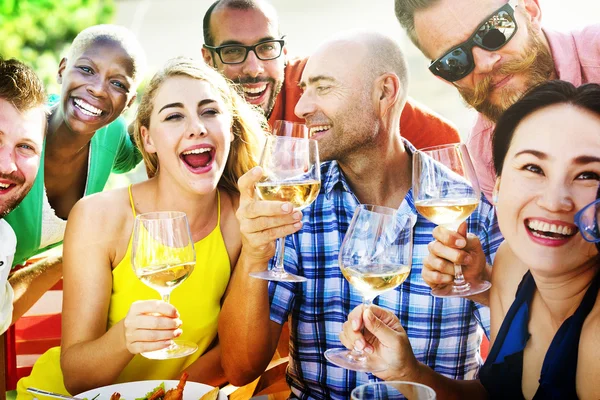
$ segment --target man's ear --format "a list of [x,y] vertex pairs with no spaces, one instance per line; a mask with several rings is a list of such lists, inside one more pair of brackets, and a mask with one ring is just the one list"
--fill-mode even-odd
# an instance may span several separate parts
[[202,50],[202,55],[205,63],[210,66],[212,67],[216,67],[216,64],[214,63],[212,51],[203,47],[202,46],[201,52]]
[[60,62],[57,74],[57,82],[58,84],[62,84],[62,76],[67,65],[67,58],[65,58],[63,57]]
[[[521,0],[524,13],[529,18],[533,28],[538,32],[541,32],[541,23],[542,13],[541,9],[539,5],[539,0]],[[517,7],[521,6],[521,2]]]
[[376,94],[378,97],[380,117],[382,117],[387,114],[399,100],[401,96],[403,88],[401,86],[399,78],[394,73],[387,73],[377,78],[375,86]]
[[140,126],[140,131],[144,148],[148,153],[157,153],[156,148],[153,143],[151,136],[150,136],[148,128],[144,126]]

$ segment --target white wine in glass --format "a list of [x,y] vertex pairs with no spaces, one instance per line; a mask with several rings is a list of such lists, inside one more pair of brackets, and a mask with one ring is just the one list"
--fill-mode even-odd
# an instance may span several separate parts
[[[341,271],[346,279],[363,297],[363,304],[366,308],[371,305],[374,298],[384,292],[394,289],[404,282],[410,274],[412,263],[412,230],[416,217],[411,214],[400,214],[394,209],[372,205],[359,205],[356,209],[347,232],[342,243],[339,255],[339,263]],[[325,352],[326,359],[336,365],[347,369],[364,372],[375,372],[385,370],[389,365],[379,358],[369,356],[356,349],[351,351],[346,349],[330,349]]]
[[[416,208],[419,213],[432,222],[454,231],[476,210],[479,204],[481,194],[477,178],[465,144],[450,144],[423,149],[413,154],[413,194]],[[465,297],[486,291],[492,285],[488,282],[479,280],[468,282],[464,278],[461,265],[455,265],[455,275],[453,284],[433,289],[432,295],[438,297]]]
[[[319,193],[321,184],[320,179],[320,168],[317,141],[303,138],[298,133],[298,137],[285,136],[271,136],[267,138],[260,161],[260,165],[263,169],[263,177],[256,185],[256,192],[260,200],[290,202],[296,210],[300,210],[310,205],[315,200]],[[270,270],[250,273],[250,275],[257,278],[268,280],[298,282],[306,281],[305,277],[289,273],[284,270],[285,237],[277,240],[276,265]],[[286,123],[294,125],[294,130],[306,129],[305,125],[294,123]]]
[[[171,291],[183,283],[193,271],[196,259],[193,242],[186,214],[182,212],[167,211],[140,214],[136,218],[134,223],[132,249],[131,257],[133,270],[138,278],[145,284],[159,293],[163,301],[169,303]],[[190,341],[174,340],[171,345],[163,349],[142,353],[143,356],[152,359],[167,359],[184,357],[193,353],[198,349],[197,344]]]

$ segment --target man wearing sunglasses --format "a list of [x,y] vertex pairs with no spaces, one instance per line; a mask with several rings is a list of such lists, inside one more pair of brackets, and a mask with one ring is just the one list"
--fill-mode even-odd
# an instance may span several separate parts
[[431,62],[429,69],[433,74],[455,86],[466,102],[480,113],[467,142],[478,176],[481,190],[491,199],[495,176],[491,158],[491,137],[497,118],[528,89],[549,79],[560,79],[571,82],[576,86],[589,82],[600,83],[600,25],[589,26],[580,31],[566,34],[549,31],[541,27],[541,8],[538,0],[406,0],[395,0],[396,16],[413,42]]
[[[307,59],[288,58],[285,37],[280,33],[277,13],[271,4],[261,0],[221,0],[213,3],[204,16],[203,24],[204,44],[202,51],[204,60],[240,86],[247,101],[262,108],[271,126],[278,120],[304,122],[294,114],[294,109],[303,92],[298,86]],[[400,123],[402,136],[409,140],[415,147],[420,148],[461,141],[454,127],[440,117],[410,98],[403,110]]]

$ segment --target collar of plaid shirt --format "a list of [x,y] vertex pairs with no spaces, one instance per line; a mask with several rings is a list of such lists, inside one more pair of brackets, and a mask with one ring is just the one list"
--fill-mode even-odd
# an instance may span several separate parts
[[[346,282],[338,266],[338,252],[358,201],[350,189],[338,164],[334,161],[322,163],[322,191],[313,204],[303,211],[303,229],[286,239],[285,270],[308,277],[306,283],[269,282],[269,291],[271,302],[270,319],[281,324],[290,320],[290,361],[287,380],[292,390],[292,397],[304,399],[349,399],[352,388],[376,379],[373,375],[342,369],[327,362],[322,353],[329,348],[342,347],[338,337],[349,312],[362,302],[361,295]],[[407,333],[417,359],[450,378],[459,379],[474,379],[481,364],[479,347],[483,331],[489,332],[489,309],[471,301],[459,298],[435,298],[430,295],[430,289],[421,278],[422,260],[428,253],[427,244],[433,240],[431,233],[435,225],[419,215],[415,209],[411,189],[399,209],[417,215],[413,236],[413,264],[410,276],[401,286],[377,297],[373,303],[395,312]],[[469,232],[478,233],[490,265],[502,238],[498,229],[492,206],[484,198],[468,220]],[[416,150],[406,141],[407,148],[411,154]]]

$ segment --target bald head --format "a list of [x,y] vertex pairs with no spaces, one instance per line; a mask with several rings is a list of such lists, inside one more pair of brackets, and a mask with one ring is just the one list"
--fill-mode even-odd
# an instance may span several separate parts
[[363,86],[370,89],[375,80],[382,75],[390,73],[397,75],[400,84],[402,93],[397,104],[403,107],[407,99],[409,75],[406,59],[398,43],[390,37],[381,33],[373,31],[353,31],[343,33],[335,36],[320,45],[310,58],[308,62],[340,63],[350,66],[349,71],[356,70],[361,71]]
[[278,22],[278,16],[274,7],[266,1],[262,0],[217,0],[209,7],[204,16],[203,21],[203,28],[204,44],[211,46],[215,46],[215,39],[213,29],[211,23],[213,15],[223,10],[227,9],[247,11],[248,10],[259,10],[272,21],[274,21],[277,25],[276,30],[279,31]]

